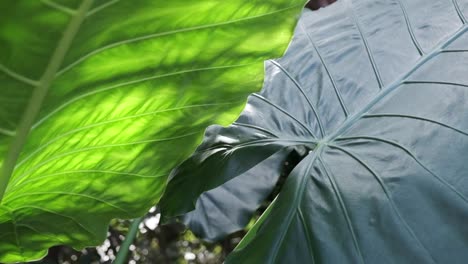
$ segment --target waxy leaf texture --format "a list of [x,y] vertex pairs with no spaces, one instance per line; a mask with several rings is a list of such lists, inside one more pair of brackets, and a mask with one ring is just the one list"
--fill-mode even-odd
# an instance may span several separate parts
[[[303,12],[292,43],[283,59],[269,61],[263,90],[250,96],[248,103],[240,117],[229,127],[212,126],[208,129],[203,142],[192,156],[174,171],[161,205],[166,216],[188,213],[184,219],[196,233],[208,239],[218,239],[227,233],[243,228],[263,200],[269,195],[277,181],[283,164],[292,162],[292,154],[302,157],[289,175],[280,193],[233,253],[227,259],[226,263],[465,263],[468,258],[468,105],[468,0],[394,0],[390,1],[360,0],[340,0],[326,8]],[[189,200],[172,202],[184,192],[194,193]]]

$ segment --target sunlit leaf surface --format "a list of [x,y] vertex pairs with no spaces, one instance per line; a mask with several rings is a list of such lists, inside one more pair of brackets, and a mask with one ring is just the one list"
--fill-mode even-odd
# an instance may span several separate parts
[[[207,125],[214,123],[226,124],[232,121],[243,106],[247,94],[260,89],[263,77],[263,59],[281,56],[289,41],[298,14],[304,4],[303,0],[155,1],[113,0],[109,1],[47,0],[22,1],[4,0],[0,2],[0,78],[2,85],[0,92],[0,165],[4,166],[0,180],[8,185],[0,203],[0,262],[24,261],[40,258],[51,245],[66,244],[78,248],[99,244],[104,239],[110,218],[131,218],[141,215],[160,199],[169,171],[193,151]],[[43,102],[38,95],[45,95]]]
[[[293,42],[283,58],[269,62],[263,92],[252,94],[244,111],[235,123],[227,128],[213,126],[208,129],[204,141],[195,153],[176,170],[165,197],[161,201],[163,214],[170,215],[182,214],[196,208],[184,218],[197,234],[213,240],[245,226],[253,212],[271,191],[277,180],[283,163],[292,162],[291,153],[302,157],[288,177],[279,195],[232,255],[227,259],[227,263],[466,263],[468,256],[468,27],[468,0],[408,0],[386,1],[364,0],[341,0],[316,12],[306,11],[299,22]],[[173,203],[173,198],[191,190],[192,197],[184,202]]]

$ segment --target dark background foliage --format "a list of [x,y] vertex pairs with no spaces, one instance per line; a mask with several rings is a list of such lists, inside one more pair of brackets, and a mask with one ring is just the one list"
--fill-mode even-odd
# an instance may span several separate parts
[[[154,263],[163,264],[189,263],[192,264],[215,264],[222,263],[227,255],[232,251],[246,233],[249,227],[244,230],[239,231],[216,243],[210,243],[200,240],[180,223],[175,220],[169,223],[159,225],[160,214],[156,208],[152,208],[144,218],[140,226],[139,232],[134,242],[130,248],[130,252],[128,259],[128,264],[150,264]],[[100,246],[95,248],[89,248],[79,251],[73,249],[65,246],[57,246],[50,249],[47,257],[33,264],[108,264],[112,263],[130,227],[131,221],[125,220],[114,220],[111,224],[108,232],[108,236],[104,243]],[[275,188],[268,198],[258,210],[253,217],[251,223],[254,223],[280,191],[286,177],[292,171],[294,162],[290,163],[286,162],[283,166],[283,170],[280,178]],[[292,159],[296,158],[298,163],[300,160],[300,156],[293,156]]]
[[312,0],[307,3],[306,7],[312,10],[316,10],[322,7],[324,7],[337,1],[335,0]]
[[[216,243],[208,243],[199,239],[189,231],[181,224],[176,221],[159,226],[159,213],[156,208],[152,208],[140,225],[140,232],[130,248],[130,252],[128,259],[128,264],[147,263],[169,264],[180,263],[213,264],[222,263],[225,258],[235,247],[240,241],[245,234],[246,230],[233,234],[223,240]],[[127,220],[114,220],[110,226],[107,239],[101,246],[94,248],[89,248],[79,251],[73,249],[65,246],[57,246],[50,249],[48,254],[43,260],[33,263],[38,264],[91,264],[112,263],[127,232],[131,222]],[[282,176],[269,198],[258,210],[254,216],[252,222],[260,216],[279,191],[285,176],[289,174],[291,167],[285,164]],[[312,0],[305,6],[310,9],[315,10],[337,1],[335,0]]]

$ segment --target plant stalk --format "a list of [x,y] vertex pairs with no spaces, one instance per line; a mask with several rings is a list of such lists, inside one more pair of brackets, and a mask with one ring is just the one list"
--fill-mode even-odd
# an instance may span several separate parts
[[124,264],[126,263],[130,245],[132,244],[138,232],[139,228],[139,226],[144,217],[140,217],[133,220],[128,233],[120,248],[118,252],[115,260],[112,264]]

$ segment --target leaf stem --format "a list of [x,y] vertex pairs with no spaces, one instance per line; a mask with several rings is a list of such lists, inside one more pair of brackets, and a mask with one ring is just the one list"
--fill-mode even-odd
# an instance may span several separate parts
[[132,244],[137,234],[139,229],[139,225],[143,219],[145,217],[141,217],[133,220],[128,233],[119,250],[115,260],[112,264],[122,264],[126,263],[130,245]]
[[0,173],[0,204],[1,204],[6,188],[10,180],[18,158],[26,142],[28,134],[36,118],[48,91],[57,72],[63,61],[65,56],[71,45],[74,38],[86,16],[87,12],[92,5],[93,0],[84,0],[78,10],[76,14],[71,20],[57,46],[45,71],[31,97],[27,107],[18,126],[16,136],[13,140],[9,148]]

